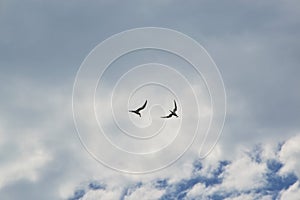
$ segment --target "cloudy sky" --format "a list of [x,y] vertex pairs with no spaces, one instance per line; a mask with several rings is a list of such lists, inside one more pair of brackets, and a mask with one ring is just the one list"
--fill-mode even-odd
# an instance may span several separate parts
[[[0,5],[0,92],[0,199],[175,199],[297,199],[300,195],[300,95],[299,91],[300,59],[300,4],[297,0],[253,1],[232,0],[228,1],[194,1],[182,2],[169,0],[157,1],[81,1],[1,0]],[[77,132],[73,121],[72,104],[73,84],[78,70],[83,61],[93,48],[110,36],[129,29],[149,26],[173,29],[188,35],[200,43],[208,52],[218,67],[223,78],[227,97],[227,115],[221,138],[211,153],[203,160],[197,159],[192,150],[171,166],[158,172],[140,175],[126,174],[114,171],[97,162],[83,147],[77,136]],[[164,110],[159,106],[153,108],[146,116],[160,115]],[[107,130],[115,138],[110,122],[106,120]],[[111,160],[118,160],[112,152],[104,152]],[[165,100],[162,107],[173,106],[172,101]],[[112,77],[121,71],[113,70],[107,74]],[[160,92],[156,90],[158,100],[162,101],[168,97],[159,96]],[[120,145],[135,148],[121,139]],[[119,63],[136,63],[134,59]],[[106,78],[105,84],[109,86],[111,78]],[[147,118],[142,123],[148,124]],[[180,92],[190,92],[184,89]],[[160,141],[165,142],[164,136]],[[119,99],[126,98],[121,95]]]

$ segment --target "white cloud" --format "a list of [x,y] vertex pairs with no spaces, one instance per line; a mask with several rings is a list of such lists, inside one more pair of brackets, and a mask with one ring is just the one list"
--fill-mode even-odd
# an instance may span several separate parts
[[250,157],[243,155],[245,156],[240,156],[240,157],[233,161],[233,163],[226,167],[226,170],[223,175],[224,178],[222,186],[225,189],[235,190],[240,191],[247,190],[260,187],[264,184],[264,174],[266,171],[266,166],[264,163],[260,164],[252,161]]
[[[141,199],[142,197],[150,199],[157,199],[166,194],[175,194],[175,196],[186,193],[185,199],[210,199],[214,195],[220,195],[228,200],[251,199],[259,199],[270,200],[274,197],[271,195],[266,195],[265,187],[273,183],[269,183],[266,174],[269,170],[267,167],[267,162],[273,159],[278,160],[282,152],[278,153],[278,149],[272,144],[262,145],[262,149],[258,152],[240,147],[242,152],[233,159],[228,162],[226,166],[223,165],[223,172],[217,176],[215,173],[219,168],[220,160],[213,158],[211,162],[203,163],[203,168],[193,174],[194,167],[183,163],[177,163],[176,167],[172,167],[157,173],[141,176],[134,176],[130,175],[124,176],[118,176],[115,174],[107,174],[106,178],[100,175],[99,180],[103,180],[109,187],[104,191],[99,191],[87,190],[87,194],[85,195],[85,199],[92,199],[97,197],[108,196],[114,194],[118,196],[129,184],[134,186],[129,188],[124,198],[127,199]],[[298,194],[299,190],[299,183],[292,185],[288,190],[278,191],[283,200],[287,196],[292,198]],[[154,187],[156,180],[167,179],[167,187],[159,188]],[[180,190],[181,186],[188,184],[189,180],[197,177],[201,177],[194,185],[188,186],[185,190]],[[252,153],[259,153],[262,159],[258,162],[252,157]],[[211,179],[218,179],[222,181],[206,185],[205,181]],[[255,192],[257,189],[262,191],[262,193]],[[287,141],[285,145],[290,144]],[[282,149],[283,153],[286,150]],[[180,166],[184,168],[179,169]],[[217,155],[219,154],[217,150]],[[135,185],[137,183],[141,184]]]
[[221,144],[217,144],[213,150],[209,155],[209,156],[202,160],[201,161],[202,166],[203,168],[201,171],[197,172],[198,174],[210,177],[211,176],[213,176],[212,173],[219,164],[219,161],[224,160],[226,160],[227,154],[226,156],[222,150],[222,148]]
[[279,158],[280,160],[284,165],[280,171],[282,173],[294,172],[299,178],[300,176],[300,161],[299,163],[300,157],[300,134],[299,134],[295,136],[286,141],[283,145],[281,150],[279,154]]
[[260,200],[272,200],[272,198],[273,200],[272,195],[267,195],[259,197],[262,199]]
[[[144,3],[136,4],[142,11],[127,3],[114,10],[124,18],[121,23],[119,17],[110,17],[114,3],[89,6],[78,1],[73,4],[62,4],[55,1],[44,5],[28,1],[24,7],[13,1],[5,1],[0,23],[5,27],[1,29],[1,55],[0,144],[0,189],[14,188],[7,192],[14,199],[27,198],[14,195],[20,192],[16,189],[20,180],[26,180],[26,186],[44,190],[43,199],[54,199],[49,193],[56,192],[58,198],[66,198],[72,195],[74,191],[82,182],[90,180],[91,177],[105,181],[110,187],[105,191],[88,191],[85,198],[108,197],[117,197],[120,193],[119,189],[135,181],[147,182],[162,177],[168,179],[171,185],[194,176],[190,162],[194,151],[168,168],[159,172],[142,176],[122,175],[115,173],[93,160],[82,148],[73,127],[70,104],[73,77],[83,57],[97,42],[116,32],[132,27],[159,21],[158,25],[165,26],[184,31],[205,43],[214,58],[219,65],[224,78],[228,94],[229,115],[226,122],[226,128],[219,144],[203,162],[203,169],[198,174],[208,177],[213,177],[212,173],[219,161],[230,158],[232,164],[228,165],[223,173],[224,183],[206,188],[201,184],[197,184],[187,194],[191,197],[203,194],[202,189],[211,195],[214,191],[237,190],[241,191],[262,186],[266,159],[278,159],[275,144],[288,138],[292,133],[286,130],[299,129],[299,93],[294,85],[299,85],[299,55],[298,30],[299,3],[295,1],[283,1],[278,4],[273,4],[268,1],[264,3],[243,3],[235,1],[220,5],[224,9],[220,10],[214,3],[192,2],[184,4],[163,3],[166,9],[161,9],[158,2],[152,3],[155,13]],[[300,177],[299,152],[300,135],[286,141],[279,153],[279,159],[283,164],[280,174],[293,173]],[[237,156],[237,152],[258,142],[263,144],[262,163],[256,163],[244,155]],[[282,199],[298,195],[298,182],[282,193]],[[147,193],[142,186],[131,194],[137,196]],[[158,196],[162,193],[149,186],[145,186]],[[21,79],[26,76],[33,80],[31,84]],[[147,9],[146,18],[140,17]],[[48,15],[54,10],[58,15]],[[241,194],[245,199],[250,195]],[[237,5],[242,9],[232,9]],[[33,15],[23,15],[26,11]],[[70,19],[77,23],[70,23]],[[62,84],[68,84],[67,88]]]
[[270,142],[265,142],[262,144],[261,145],[262,150],[260,155],[262,160],[267,161],[265,160],[272,159],[277,159],[278,157],[279,150],[278,148],[279,144],[278,143],[279,141],[276,142],[272,141],[268,141]]
[[280,197],[281,200],[287,200],[285,199],[292,200],[298,200],[300,196],[300,188],[299,179],[298,181],[288,188],[288,189],[281,192]]
[[[147,183],[162,178],[168,179],[168,184],[176,184],[183,180],[187,180],[191,178],[195,175],[202,175],[208,178],[214,177],[213,172],[218,166],[220,161],[227,157],[222,149],[226,148],[226,144],[222,143],[218,144],[212,153],[202,162],[204,168],[199,172],[192,175],[193,167],[191,158],[195,158],[194,151],[187,154],[174,165],[156,173],[140,176],[124,175],[113,172],[95,161],[84,151],[75,135],[72,139],[68,136],[75,133],[62,133],[59,129],[63,127],[62,122],[68,124],[67,116],[63,115],[57,115],[56,113],[66,108],[68,103],[64,99],[65,95],[57,91],[47,91],[47,93],[40,92],[38,96],[47,99],[54,95],[56,100],[45,103],[51,108],[47,114],[49,118],[44,118],[46,123],[42,123],[35,127],[18,135],[19,140],[13,140],[13,138],[7,137],[8,134],[2,131],[3,141],[0,147],[6,153],[7,144],[12,144],[21,152],[14,155],[13,159],[8,161],[0,167],[3,174],[1,184],[4,186],[22,179],[26,179],[32,181],[38,181],[44,170],[50,169],[46,166],[52,161],[61,162],[66,166],[60,177],[51,177],[61,182],[54,186],[60,198],[67,198],[71,196],[82,181],[88,181],[91,176],[98,180],[103,180],[109,187],[105,190],[88,190],[83,199],[111,198],[118,198],[125,186],[131,183],[139,181],[143,183],[141,187],[134,189],[131,193],[126,196],[126,199],[138,199],[142,196],[146,196],[150,199],[157,199],[167,191],[158,189]],[[264,184],[264,174],[266,171],[266,165],[265,160],[278,158],[277,145],[273,142],[262,144],[262,150],[261,155],[264,162],[258,163],[254,162],[247,154],[243,153],[232,155],[228,157],[234,157],[231,162],[220,176],[224,178],[222,184],[217,184],[206,188],[203,183],[199,183],[187,191],[187,198],[194,199],[192,198],[200,197],[204,199],[216,192],[235,191],[244,191],[262,187]],[[297,145],[299,141],[299,135],[286,141],[283,146],[279,154],[280,161],[284,163],[283,172],[293,172],[297,170],[297,163],[292,160],[299,160],[299,149]],[[250,198],[251,194],[240,196],[236,196],[233,198]],[[65,156],[71,156],[71,159],[65,162],[65,158],[61,156],[63,152]],[[53,120],[51,124],[56,124],[55,127],[48,127],[50,118]],[[243,152],[246,147],[239,145],[239,151]],[[25,106],[31,99],[22,99]],[[8,127],[10,131],[17,132],[19,130]],[[8,129],[5,126],[2,130]],[[57,145],[53,149],[53,144]],[[286,195],[287,191],[281,195]]]
[[250,193],[251,194],[242,194],[238,196],[226,198],[225,200],[251,200],[255,199],[255,195]]
[[201,183],[197,183],[193,188],[188,191],[186,198],[189,199],[200,199],[198,198],[202,199],[206,199],[207,195],[208,195],[206,191],[207,191],[206,187],[205,185]]
[[135,188],[134,191],[127,196],[125,196],[124,200],[138,200],[142,199],[149,200],[154,200],[158,199],[163,195],[165,191],[164,190],[155,188],[152,184],[147,184],[140,187],[139,186],[136,190]]
[[122,191],[119,189],[112,189],[108,190],[91,190],[85,194],[82,200],[91,200],[108,199],[120,199],[121,193]]
[[271,195],[261,196],[260,194],[250,193],[248,194],[242,194],[238,195],[238,194],[231,197],[226,198],[225,200],[251,200],[255,199],[266,200],[272,200],[272,196]]
[[8,156],[4,154],[8,154],[9,156],[6,161],[0,165],[0,188],[8,185],[23,179],[28,180],[34,182],[38,180],[40,175],[42,175],[42,170],[46,164],[50,162],[52,158],[46,149],[40,144],[38,140],[31,137],[25,137],[32,135],[32,133],[28,134],[24,131],[24,136],[18,136],[18,140],[12,140],[6,141],[6,145],[0,145],[0,149],[2,156]]

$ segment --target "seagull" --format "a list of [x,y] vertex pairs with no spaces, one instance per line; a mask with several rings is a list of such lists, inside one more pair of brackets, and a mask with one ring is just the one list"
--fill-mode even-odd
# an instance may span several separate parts
[[166,116],[160,117],[163,118],[172,118],[170,117],[174,116],[178,117],[177,113],[176,115],[177,107],[175,99],[174,102],[175,107],[172,112],[172,110],[168,110],[170,111],[170,114]]
[[140,111],[144,109],[146,107],[147,101],[148,100],[146,100],[143,106],[135,110],[130,110],[128,111],[136,114],[140,116],[141,118],[141,114]]

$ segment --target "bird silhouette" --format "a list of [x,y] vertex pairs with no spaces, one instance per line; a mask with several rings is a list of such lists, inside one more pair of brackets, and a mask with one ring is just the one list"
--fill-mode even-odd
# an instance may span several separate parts
[[140,111],[144,109],[146,107],[147,101],[148,100],[146,100],[142,107],[139,108],[135,110],[130,110],[128,111],[136,114],[140,116],[141,118],[141,114]]
[[160,117],[163,118],[171,118],[173,116],[178,117],[177,113],[176,115],[177,107],[175,99],[174,102],[174,106],[175,106],[173,110],[169,110],[170,112],[170,114],[166,116]]

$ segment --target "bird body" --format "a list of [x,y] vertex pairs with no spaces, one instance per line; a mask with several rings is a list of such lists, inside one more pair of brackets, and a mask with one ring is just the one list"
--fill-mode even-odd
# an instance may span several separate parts
[[146,100],[142,107],[139,108],[135,110],[130,110],[128,111],[136,114],[140,116],[141,118],[141,115],[140,111],[141,111],[145,108],[147,104],[147,100]]
[[163,118],[171,118],[173,116],[178,117],[178,115],[176,113],[177,109],[177,105],[175,99],[174,101],[174,106],[175,106],[173,110],[169,110],[170,112],[170,114],[166,116],[160,117]]
[[[174,108],[173,110],[169,110],[170,112],[170,114],[166,116],[160,117],[163,118],[169,118],[173,117],[173,116],[178,118],[179,117],[176,112],[177,110],[177,105],[175,99],[174,101]],[[144,108],[145,110],[145,108],[147,104],[147,99],[144,104],[142,106],[135,110],[129,110],[129,112],[131,112],[139,116],[140,117],[141,117],[141,113],[140,113]]]

